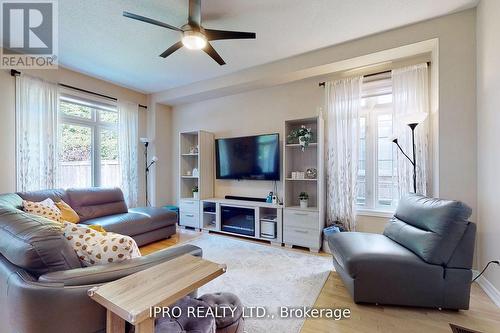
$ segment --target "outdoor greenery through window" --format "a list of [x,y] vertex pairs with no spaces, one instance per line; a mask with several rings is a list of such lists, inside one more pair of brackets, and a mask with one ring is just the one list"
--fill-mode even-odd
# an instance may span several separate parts
[[362,94],[362,108],[360,122],[359,161],[357,204],[359,209],[386,211],[392,210],[397,206],[396,153],[394,145],[391,141],[393,135],[392,116],[392,87],[390,78],[364,83]]
[[75,187],[88,187],[95,186],[112,187],[119,186],[120,178],[118,144],[118,115],[116,107],[63,96],[60,100],[60,108],[59,145],[60,149],[59,160],[59,185],[64,188]]

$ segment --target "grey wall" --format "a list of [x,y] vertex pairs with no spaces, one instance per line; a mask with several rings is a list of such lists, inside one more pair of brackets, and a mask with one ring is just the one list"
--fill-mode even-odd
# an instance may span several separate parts
[[[500,221],[499,212],[500,184],[499,180],[500,160],[500,132],[499,128],[500,120],[500,44],[499,40],[500,24],[499,14],[500,10],[500,1],[494,0],[482,0],[477,11],[477,93],[478,173],[478,246],[479,267],[483,267],[489,260],[500,260]],[[500,288],[500,269],[492,266],[486,274],[487,279],[494,285],[498,292]]]
[[[470,205],[477,212],[477,187],[476,148],[477,150],[475,64],[476,60],[475,17],[476,13],[474,9],[408,26],[312,52],[293,58],[262,66],[243,72],[242,75],[273,74],[290,67],[301,68],[317,66],[435,38],[439,38],[439,89],[438,128],[439,140],[437,150],[439,174],[438,185],[440,197],[459,199]],[[172,108],[172,124],[164,124],[172,129],[169,143],[172,147],[174,153],[170,161],[170,168],[166,168],[161,172],[169,172],[173,180],[177,180],[178,148],[178,132],[190,129],[203,129],[214,132],[217,137],[274,132],[281,132],[284,119],[304,117],[315,114],[317,107],[323,105],[323,95],[321,89],[317,87],[318,80],[310,79],[193,103],[177,105]],[[217,181],[216,186],[216,195],[233,194],[261,195],[270,190],[270,183],[230,182]],[[170,202],[177,202],[177,181],[173,181],[168,188],[161,190],[167,193],[163,196]],[[237,81],[236,76],[229,79]],[[210,86],[210,80],[205,85]]]

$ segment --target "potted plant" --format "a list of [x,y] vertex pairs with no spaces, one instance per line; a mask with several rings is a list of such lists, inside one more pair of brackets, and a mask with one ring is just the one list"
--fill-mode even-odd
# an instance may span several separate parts
[[300,208],[304,208],[303,209],[308,207],[308,203],[309,195],[305,192],[301,192],[299,195],[300,204]]
[[291,131],[287,138],[289,143],[297,142],[301,145],[301,150],[304,151],[306,147],[308,147],[312,139],[312,133],[311,128],[307,128],[305,125],[301,125],[301,127],[300,128],[291,130]]
[[195,199],[199,199],[199,191],[198,186],[193,186],[192,191],[194,200]]

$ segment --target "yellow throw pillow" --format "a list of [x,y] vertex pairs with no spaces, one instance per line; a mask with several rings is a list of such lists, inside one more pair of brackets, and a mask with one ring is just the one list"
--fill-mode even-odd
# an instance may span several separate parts
[[50,198],[49,198],[41,202],[36,202],[25,200],[23,200],[23,210],[28,213],[44,217],[53,221],[58,222],[62,221],[61,217],[61,213],[58,208]]
[[75,223],[75,224],[80,222],[80,218],[76,212],[66,203],[62,200],[60,201],[55,203],[56,205],[59,209],[61,213],[61,219],[68,222]]
[[106,231],[102,226],[98,225],[87,225],[89,228],[95,230],[95,231],[105,233]]

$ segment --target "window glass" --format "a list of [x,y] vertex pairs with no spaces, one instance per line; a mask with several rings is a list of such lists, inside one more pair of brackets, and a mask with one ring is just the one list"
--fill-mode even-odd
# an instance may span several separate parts
[[397,191],[395,158],[397,153],[391,140],[393,135],[392,112],[392,85],[390,79],[373,81],[363,85],[360,122],[359,157],[357,204],[361,209],[388,210],[394,209],[397,203]]
[[100,142],[101,162],[101,186],[106,187],[119,187],[120,183],[120,170],[118,154],[118,135],[116,130],[103,129],[101,132]]
[[383,114],[378,116],[378,125],[377,150],[378,148],[377,157],[377,168],[378,166],[377,175],[377,205],[380,207],[389,207],[393,206],[393,198],[396,193],[394,190],[395,184],[394,179],[395,181],[394,158],[394,149],[392,141],[391,143],[392,133],[392,114]]
[[359,151],[358,170],[358,178],[357,201],[357,205],[364,206],[366,203],[366,118],[361,116],[360,121],[360,129],[359,127],[360,135],[360,139],[358,147]]
[[98,106],[92,104],[87,100],[83,101],[73,98],[66,97],[60,100],[60,162],[59,175],[60,187],[66,188],[73,187],[77,188],[94,186],[109,187],[116,187],[120,185],[120,170],[118,154],[118,134],[117,130],[118,118],[118,112],[111,108],[105,110]]
[[70,116],[87,119],[91,119],[92,117],[92,110],[94,110],[90,107],[77,104],[68,102],[68,101],[61,100],[60,103],[60,111],[64,114]]
[[60,186],[64,188],[75,187],[88,187],[92,186],[92,128],[85,126],[63,124],[60,126],[61,150],[60,157],[59,176]]
[[118,113],[113,111],[101,110],[99,110],[100,121],[109,123],[118,124]]

